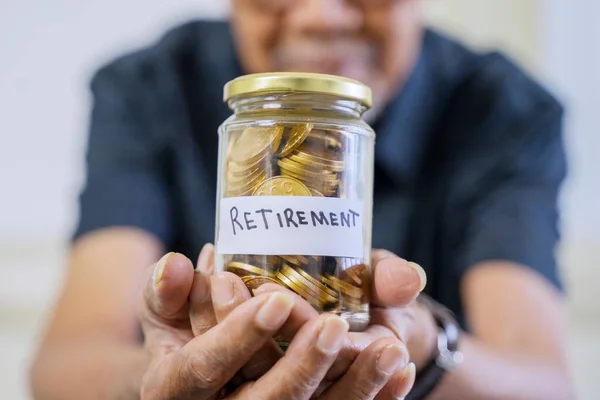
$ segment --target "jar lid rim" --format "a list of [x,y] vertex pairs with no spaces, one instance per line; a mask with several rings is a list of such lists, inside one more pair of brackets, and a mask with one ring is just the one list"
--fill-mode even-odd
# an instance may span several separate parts
[[225,84],[223,98],[226,103],[233,97],[240,95],[256,93],[259,94],[285,92],[306,92],[328,94],[334,95],[357,101],[367,107],[371,107],[372,103],[372,92],[370,88],[359,81],[339,76],[313,73],[280,72],[276,73],[268,73],[252,74],[241,76]]

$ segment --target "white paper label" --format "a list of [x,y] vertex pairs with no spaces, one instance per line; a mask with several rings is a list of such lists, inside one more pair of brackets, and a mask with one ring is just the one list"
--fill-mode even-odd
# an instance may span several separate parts
[[244,197],[223,198],[220,202],[220,222],[217,243],[217,252],[221,254],[286,255],[308,255],[363,258],[363,205],[362,201],[334,198],[291,196],[250,196]]

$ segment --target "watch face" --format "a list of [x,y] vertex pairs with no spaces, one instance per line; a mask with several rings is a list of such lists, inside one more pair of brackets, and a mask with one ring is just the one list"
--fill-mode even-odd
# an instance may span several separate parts
[[464,357],[461,351],[453,351],[449,349],[448,338],[446,331],[444,329],[440,329],[438,333],[437,344],[438,351],[438,355],[436,361],[437,366],[447,371],[453,370],[464,361]]
[[458,351],[452,352],[447,350],[446,352],[440,353],[436,360],[437,366],[449,372],[457,368],[464,361],[464,357],[462,352]]

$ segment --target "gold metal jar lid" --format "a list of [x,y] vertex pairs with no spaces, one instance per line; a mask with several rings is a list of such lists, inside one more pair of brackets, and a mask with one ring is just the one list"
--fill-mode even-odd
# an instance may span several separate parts
[[333,75],[318,74],[312,73],[265,73],[261,74],[252,74],[239,77],[227,83],[224,88],[224,101],[228,101],[233,97],[241,95],[257,94],[289,92],[299,92],[329,94],[357,101],[361,104],[367,107],[371,107],[372,103],[372,92],[370,88],[358,81]]

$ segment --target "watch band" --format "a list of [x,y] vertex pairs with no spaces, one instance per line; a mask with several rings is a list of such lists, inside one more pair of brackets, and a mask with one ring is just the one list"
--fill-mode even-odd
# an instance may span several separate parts
[[431,361],[419,372],[414,387],[406,398],[406,400],[421,400],[426,398],[435,388],[438,385],[445,373],[454,369],[463,362],[463,354],[458,350],[458,346],[460,334],[460,328],[458,323],[452,312],[435,301],[425,294],[421,294],[418,300],[429,308],[439,329],[437,340],[437,346],[431,358]]

